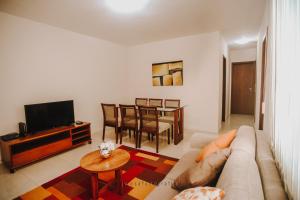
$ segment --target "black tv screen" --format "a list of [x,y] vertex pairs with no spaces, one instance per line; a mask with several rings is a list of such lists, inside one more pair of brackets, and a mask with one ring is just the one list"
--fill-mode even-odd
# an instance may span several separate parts
[[27,132],[30,133],[34,133],[45,130],[57,127],[70,125],[75,122],[74,121],[74,109],[73,102],[71,99],[70,101],[66,101],[46,103],[39,104],[25,105],[25,113],[27,128]]

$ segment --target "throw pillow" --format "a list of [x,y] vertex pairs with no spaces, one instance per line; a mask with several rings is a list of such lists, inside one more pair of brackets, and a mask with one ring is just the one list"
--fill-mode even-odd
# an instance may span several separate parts
[[201,150],[199,155],[197,156],[196,161],[197,162],[199,162],[203,160],[208,156],[213,153],[221,149],[216,145],[214,141],[212,142],[207,145]]
[[220,148],[225,148],[229,147],[231,143],[235,137],[237,132],[237,129],[233,129],[235,130],[232,130],[224,134],[221,134],[215,141],[216,146],[218,146]]
[[225,148],[227,149],[221,149],[216,152],[215,152],[210,155],[205,159],[199,163],[197,163],[185,171],[180,175],[176,178],[172,185],[172,189],[173,188],[180,191],[188,188],[200,186],[207,186],[210,182],[214,180],[222,169],[231,152],[230,148]]
[[183,191],[174,197],[173,198],[172,200],[212,200],[221,200],[225,195],[225,194],[224,190],[218,188],[208,187],[197,187],[195,188],[191,188]]
[[196,162],[199,162],[203,160],[209,155],[212,153],[213,153],[220,149],[229,147],[234,138],[235,138],[237,131],[236,129],[235,129],[219,136],[214,140],[203,148],[200,152],[196,159]]

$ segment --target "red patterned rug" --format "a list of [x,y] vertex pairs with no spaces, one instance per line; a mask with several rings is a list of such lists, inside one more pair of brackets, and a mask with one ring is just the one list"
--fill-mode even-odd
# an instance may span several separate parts
[[[99,194],[99,200],[105,199],[106,200],[129,200],[144,199],[164,178],[176,163],[178,159],[173,158],[140,150],[125,146],[122,146],[118,148],[126,150],[130,153],[131,157],[130,161],[125,166],[123,169],[123,179],[126,185],[124,194],[120,195],[109,190],[107,190]],[[79,167],[78,167],[54,179],[16,198],[18,200],[31,200],[35,199],[54,200],[70,200],[68,199],[76,200],[91,199],[90,180],[90,176]],[[103,187],[108,182],[114,179],[114,172],[108,172],[97,175],[103,184],[99,187]]]

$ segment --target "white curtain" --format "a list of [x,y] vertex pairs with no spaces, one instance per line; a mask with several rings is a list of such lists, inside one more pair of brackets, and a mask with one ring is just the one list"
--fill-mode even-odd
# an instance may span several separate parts
[[275,78],[273,83],[275,84],[274,113],[273,142],[275,155],[282,173],[286,188],[293,199],[300,199],[300,0],[273,0],[273,43],[275,46],[273,54],[274,58],[273,66],[275,70]]

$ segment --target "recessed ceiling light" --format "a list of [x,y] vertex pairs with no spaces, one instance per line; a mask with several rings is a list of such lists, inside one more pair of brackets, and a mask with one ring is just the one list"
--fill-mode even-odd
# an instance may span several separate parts
[[149,1],[150,0],[105,0],[106,5],[111,9],[116,12],[121,13],[130,13],[135,12],[141,10],[146,6]]
[[250,42],[253,42],[255,40],[245,37],[243,37],[235,41],[236,44],[242,45],[246,44]]

